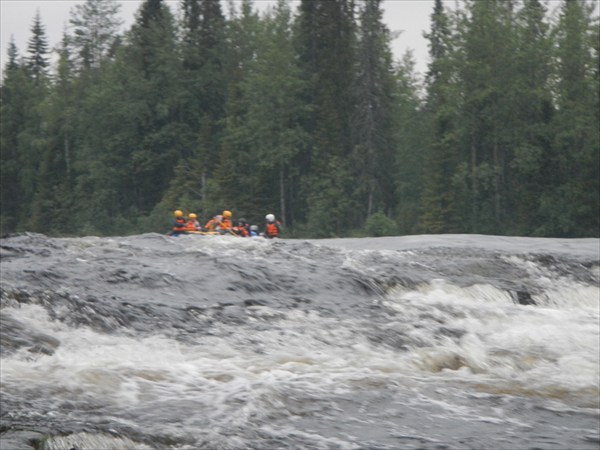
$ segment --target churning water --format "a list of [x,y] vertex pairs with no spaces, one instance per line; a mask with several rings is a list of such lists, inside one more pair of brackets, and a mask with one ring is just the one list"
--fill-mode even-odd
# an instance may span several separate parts
[[54,239],[32,233],[2,238],[0,449],[8,449],[327,449],[597,449],[599,445],[600,396],[599,239],[567,240],[455,235],[309,241],[200,236],[169,237],[151,234],[130,237]]

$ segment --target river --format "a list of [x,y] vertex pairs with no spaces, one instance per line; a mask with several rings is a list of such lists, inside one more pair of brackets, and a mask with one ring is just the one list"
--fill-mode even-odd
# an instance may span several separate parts
[[121,237],[52,238],[26,232],[1,239],[0,365],[0,448],[58,450],[149,449],[598,449],[600,442],[600,271],[598,239],[554,239],[467,235],[414,236],[354,239],[297,240],[203,236],[171,237],[155,234]]

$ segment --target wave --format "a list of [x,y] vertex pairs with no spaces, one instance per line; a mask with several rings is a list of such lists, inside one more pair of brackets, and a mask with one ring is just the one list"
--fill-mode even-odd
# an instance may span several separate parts
[[1,240],[1,391],[0,442],[50,449],[91,448],[100,441],[108,448],[270,448],[293,447],[328,448],[401,448],[539,446],[539,432],[548,437],[549,447],[594,448],[597,436],[600,322],[596,239],[572,242],[484,237],[461,237],[463,245],[446,236],[317,241],[181,237],[175,239],[155,234],[125,237],[56,239],[26,233]]

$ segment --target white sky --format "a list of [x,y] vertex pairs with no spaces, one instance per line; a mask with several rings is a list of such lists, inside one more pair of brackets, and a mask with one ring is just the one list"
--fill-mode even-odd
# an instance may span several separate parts
[[[39,10],[42,23],[45,29],[50,49],[58,46],[70,17],[70,12],[74,5],[85,3],[80,0],[0,0],[1,34],[1,65],[3,70],[7,55],[8,45],[12,36],[21,56],[26,53],[27,44],[31,36],[31,27],[37,10]],[[434,0],[383,0],[384,20],[390,30],[402,32],[393,42],[391,47],[397,60],[408,50],[412,50],[416,61],[416,70],[421,73],[426,72],[428,60],[428,45],[423,36],[423,32],[428,31]],[[121,15],[124,21],[124,29],[128,29],[133,23],[135,14],[143,0],[121,0]],[[263,10],[270,4],[274,2],[270,0],[253,0],[259,10]],[[180,0],[166,0],[175,13],[179,7]],[[223,1],[223,11],[227,12],[227,3]],[[446,0],[453,4],[455,0]]]

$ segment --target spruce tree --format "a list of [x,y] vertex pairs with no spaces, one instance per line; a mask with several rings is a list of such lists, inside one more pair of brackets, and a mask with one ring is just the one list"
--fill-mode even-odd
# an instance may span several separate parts
[[183,0],[183,40],[182,44],[184,88],[186,92],[182,107],[189,135],[186,139],[189,143],[190,154],[185,157],[189,159],[184,165],[196,167],[199,171],[196,192],[202,193],[202,197],[196,200],[206,202],[208,180],[212,175],[218,159],[219,144],[225,107],[226,89],[226,82],[223,70],[223,64],[225,20],[218,0]]
[[421,97],[421,81],[415,70],[415,61],[411,51],[407,51],[396,65],[394,72],[396,83],[393,95],[394,103],[394,129],[395,155],[393,180],[395,185],[395,197],[393,217],[397,225],[397,232],[403,234],[410,234],[422,232],[420,225],[421,205],[424,187],[424,180],[428,179],[427,165],[431,136],[430,120],[424,110]]
[[76,223],[71,213],[73,202],[72,192],[73,192],[75,175],[73,170],[74,164],[74,135],[76,106],[74,87],[74,72],[69,50],[70,44],[68,35],[64,34],[59,53],[56,76],[46,99],[40,106],[40,110],[46,131],[45,144],[40,153],[40,164],[37,180],[37,188],[31,207],[30,225],[32,230],[53,234],[78,233]]
[[429,54],[431,59],[426,78],[427,87],[426,112],[431,125],[431,135],[430,150],[426,155],[421,225],[423,231],[433,233],[449,233],[457,230],[457,217],[456,193],[453,188],[453,180],[460,157],[458,150],[460,146],[458,132],[460,98],[456,84],[456,65],[452,52],[452,33],[450,19],[444,9],[442,0],[436,0],[431,18],[431,28],[426,37],[429,41]]
[[[218,155],[211,154],[209,161],[214,164],[213,177],[208,183],[208,207],[211,216],[227,208],[232,209],[236,215],[240,213],[246,215],[250,208],[254,213],[258,208],[254,202],[258,195],[256,191],[258,173],[255,169],[258,161],[255,156],[257,145],[248,134],[246,120],[250,106],[250,100],[247,96],[243,84],[251,75],[254,69],[259,48],[258,37],[265,23],[254,9],[251,0],[244,0],[240,3],[230,2],[230,19],[226,24],[225,33],[226,49],[223,53],[223,76],[226,83],[226,91],[225,116],[223,122],[223,136],[219,143]],[[209,150],[206,146],[205,154]]]
[[383,23],[383,13],[380,0],[367,0],[363,5],[360,15],[359,39],[357,53],[356,79],[354,89],[356,93],[356,105],[352,119],[353,145],[353,157],[357,170],[355,179],[357,187],[355,192],[364,212],[364,220],[377,211],[388,214],[392,211],[394,199],[394,155],[395,151],[393,118],[394,114],[393,105],[394,83],[389,31]]
[[24,229],[21,219],[22,213],[25,209],[23,202],[23,193],[20,188],[20,173],[22,166],[22,156],[19,151],[19,135],[25,128],[28,115],[27,108],[27,99],[31,91],[30,84],[13,38],[12,37],[8,47],[8,60],[5,66],[0,91],[0,235],[15,231]]
[[538,233],[553,236],[597,236],[599,228],[600,156],[600,131],[597,116],[597,60],[593,39],[597,37],[593,15],[594,4],[581,0],[565,0],[561,6],[559,21],[556,27],[556,63],[558,81],[555,94],[557,103],[557,111],[553,118],[552,125],[554,135],[553,150],[547,175],[553,179],[553,188],[543,194],[540,208],[542,220]]
[[[18,172],[19,176],[20,206],[19,226],[23,229],[32,229],[33,217],[31,213],[33,202],[37,192],[40,188],[39,183],[40,162],[47,145],[47,130],[41,110],[41,106],[46,100],[50,84],[50,80],[48,71],[49,63],[47,37],[38,11],[33,21],[25,59],[25,67],[27,78],[22,86],[19,101],[23,112],[18,137],[17,148],[19,165]],[[44,231],[37,227],[34,231]]]
[[97,80],[88,90],[80,125],[89,129],[82,137],[82,165],[86,170],[78,178],[77,196],[84,198],[94,192],[87,208],[81,211],[81,221],[103,233],[122,233],[140,229],[142,218],[150,214],[163,196],[183,152],[182,127],[180,120],[180,102],[183,94],[179,88],[180,63],[175,33],[174,19],[167,5],[160,1],[148,0],[142,4],[125,43],[119,48],[113,61],[102,68]]
[[464,147],[468,163],[468,175],[463,178],[469,187],[469,209],[462,211],[461,215],[468,218],[467,230],[474,232],[506,234],[505,222],[509,219],[510,189],[510,162],[513,142],[511,132],[514,126],[514,117],[512,113],[512,87],[515,81],[514,44],[514,25],[512,3],[498,0],[466,2],[468,15],[461,28],[464,59],[461,64],[460,73],[463,85],[464,105]]
[[[256,205],[261,211],[272,211],[289,226],[293,225],[296,215],[293,208],[297,203],[296,195],[300,172],[296,167],[297,157],[307,137],[300,125],[300,119],[304,106],[299,97],[305,83],[301,78],[293,44],[291,11],[286,1],[280,0],[272,11],[266,17],[258,35],[257,55],[251,71],[241,86],[244,97],[248,100],[248,109],[240,129],[255,149],[247,155],[239,155],[245,163],[241,166],[250,170],[244,172],[257,183],[247,186],[239,195],[250,194],[249,202],[256,203],[253,199],[259,198],[263,201]],[[259,177],[251,176],[253,170]]]
[[[312,101],[313,117],[307,124],[310,128],[306,132],[314,134],[310,159],[310,175],[307,179],[308,185],[308,228],[321,235],[339,235],[358,224],[364,216],[358,209],[352,194],[355,187],[349,157],[352,151],[351,136],[351,117],[355,102],[351,88],[354,64],[355,30],[353,2],[346,0],[314,0],[315,5],[306,5],[310,0],[302,0],[301,5],[301,14],[311,14],[306,18],[300,17],[301,22],[309,25],[312,29],[303,29],[300,38],[303,43],[300,48],[305,53],[300,55],[311,84],[307,97]],[[307,72],[315,69],[315,73]]]
[[552,42],[549,35],[549,26],[546,18],[547,10],[539,0],[526,0],[517,15],[517,44],[515,54],[517,78],[513,86],[513,114],[516,119],[513,130],[515,142],[513,159],[511,165],[513,172],[512,182],[514,195],[512,213],[511,234],[533,234],[540,223],[539,209],[541,196],[552,187],[554,180],[548,176],[550,171],[551,145],[552,140],[550,123],[554,112],[554,108],[551,90],[551,68]]
[[45,28],[42,23],[40,14],[38,9],[31,28],[31,36],[28,42],[26,61],[26,67],[31,77],[37,85],[44,83],[47,79],[49,65],[48,46]]

